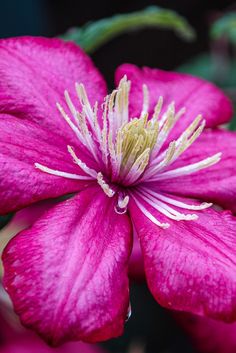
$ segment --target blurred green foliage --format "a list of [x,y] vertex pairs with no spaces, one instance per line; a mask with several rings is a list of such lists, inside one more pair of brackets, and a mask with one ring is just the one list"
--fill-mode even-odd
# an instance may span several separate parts
[[223,36],[228,38],[231,43],[235,44],[236,42],[236,12],[229,12],[214,22],[210,30],[210,37],[214,40],[220,39]]
[[196,57],[182,65],[178,67],[178,71],[188,73],[194,75],[199,76],[205,79],[213,82],[225,89],[236,88],[236,59],[227,60],[227,63],[225,63],[225,67],[222,67],[222,61],[220,57],[218,58],[208,53],[204,53]]
[[213,55],[206,53],[194,58],[190,61],[177,68],[177,71],[187,73],[201,77],[216,84],[224,90],[226,94],[230,97],[233,103],[234,107],[234,116],[229,126],[229,129],[236,130],[236,59],[227,60],[227,63],[222,63],[222,58]]
[[153,27],[171,29],[185,40],[193,40],[195,37],[195,32],[185,19],[174,11],[165,9],[156,6],[152,6],[143,10],[125,14],[119,14],[112,17],[99,20],[95,22],[90,22],[80,28],[75,28],[70,30],[65,34],[60,37],[66,40],[72,40],[81,46],[87,53],[91,53],[110,40],[123,33],[144,28]]
[[231,98],[234,106],[234,117],[229,125],[229,129],[236,130],[236,54],[235,50],[236,38],[236,12],[229,12],[220,18],[213,23],[209,31],[209,35],[211,51],[200,55],[194,58],[177,68],[178,71],[187,73],[201,77],[216,84],[224,90],[227,95]]

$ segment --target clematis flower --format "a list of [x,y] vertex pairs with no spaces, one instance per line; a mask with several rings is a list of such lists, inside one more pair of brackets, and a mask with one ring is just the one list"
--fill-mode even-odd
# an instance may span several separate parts
[[[132,65],[122,65],[116,72],[117,89],[108,95],[103,78],[86,55],[76,45],[55,39],[25,37],[0,41],[0,105],[1,119],[0,180],[1,214],[18,210],[36,202],[66,195],[70,196],[43,213],[30,228],[19,233],[8,244],[3,254],[4,273],[4,285],[23,324],[35,330],[51,344],[56,345],[66,340],[101,341],[122,334],[129,306],[128,264],[132,248],[132,235],[137,233],[141,246],[145,272],[150,290],[158,302],[167,308],[186,311],[227,321],[236,320],[236,281],[235,232],[236,220],[229,210],[235,211],[236,167],[234,151],[236,146],[235,134],[216,127],[229,121],[233,111],[228,98],[215,86],[195,77],[152,69],[140,69]],[[211,207],[213,203],[219,205],[223,210]]]

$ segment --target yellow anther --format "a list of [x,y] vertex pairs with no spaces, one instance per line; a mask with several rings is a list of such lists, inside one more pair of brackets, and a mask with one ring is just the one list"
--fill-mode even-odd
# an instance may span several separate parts
[[[143,165],[147,165],[149,159],[150,153],[155,144],[158,134],[159,129],[158,122],[148,121],[148,114],[145,113],[141,118],[135,118],[130,121],[124,125],[122,129],[118,132],[117,136],[116,145],[116,151],[122,155],[121,164],[122,169],[127,171],[127,167],[130,169],[134,163],[138,163],[142,169]],[[138,158],[141,157],[141,160]]]
[[172,159],[176,150],[176,143],[177,142],[173,141],[169,144],[169,146],[166,153],[165,159],[165,163],[168,164]]
[[163,98],[164,97],[160,96],[156,105],[154,109],[153,119],[156,119],[154,120],[158,119],[160,113],[162,108],[163,102]]

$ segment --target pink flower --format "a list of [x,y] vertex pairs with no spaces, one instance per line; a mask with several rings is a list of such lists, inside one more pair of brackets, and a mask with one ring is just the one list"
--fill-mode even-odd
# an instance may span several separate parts
[[235,231],[236,221],[229,211],[211,208],[211,201],[229,210],[235,211],[236,177],[235,134],[216,127],[220,124],[228,122],[232,113],[231,104],[221,91],[211,84],[192,76],[149,69],[140,69],[131,65],[122,65],[116,72],[117,89],[107,96],[105,82],[88,57],[76,45],[58,40],[27,37],[0,41],[0,99],[1,121],[0,178],[1,214],[17,210],[38,201],[75,193],[75,195],[46,210],[30,228],[21,232],[10,241],[3,254],[5,272],[4,284],[24,325],[32,328],[53,345],[76,338],[90,343],[121,335],[129,306],[128,264],[132,247],[132,235],[134,230],[140,240],[148,285],[156,300],[165,307],[229,321],[236,320],[236,280]]
[[177,314],[176,318],[178,322],[186,331],[192,339],[194,345],[199,353],[236,353],[236,323],[225,323],[221,321],[217,321],[206,317],[202,317],[184,313],[182,314]]

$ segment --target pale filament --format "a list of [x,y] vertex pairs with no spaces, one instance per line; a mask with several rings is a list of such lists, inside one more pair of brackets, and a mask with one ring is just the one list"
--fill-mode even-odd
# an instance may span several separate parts
[[152,179],[147,180],[150,182],[161,180],[170,179],[194,173],[201,170],[209,167],[217,163],[218,163],[221,158],[221,153],[218,153],[214,155],[198,162],[182,167],[178,168],[165,172],[159,174]]
[[67,146],[68,151],[72,157],[74,161],[85,173],[89,175],[93,178],[96,179],[97,177],[97,172],[94,170],[90,168],[83,162],[77,157],[72,147],[71,146]]
[[[205,126],[205,121],[204,119],[201,123],[202,118],[202,115],[198,115],[195,119],[187,128],[176,141],[172,141],[171,143],[175,142],[176,149],[173,161],[177,159],[192,143],[196,140],[203,130]],[[150,162],[150,166],[155,165],[162,160],[167,150],[165,150],[154,158],[153,158],[151,164]],[[180,116],[180,110],[176,115]],[[182,110],[183,113],[186,110]],[[201,121],[199,128],[198,126]]]
[[198,218],[199,217],[195,214],[183,214],[177,211],[171,207],[167,205],[163,202],[157,199],[148,193],[146,193],[141,190],[140,189],[138,193],[141,198],[142,198],[155,209],[169,218],[175,220],[179,221],[182,220],[194,220]]
[[70,173],[65,172],[52,169],[45,166],[41,164],[37,163],[34,164],[36,168],[44,172],[52,175],[59,176],[65,178],[79,180],[92,180],[94,179],[90,176],[86,176]]
[[132,197],[133,198],[135,202],[138,207],[147,218],[155,224],[160,227],[164,229],[166,229],[170,227],[169,223],[162,223],[153,216],[143,205],[134,195],[134,193],[131,193]]
[[198,205],[190,205],[166,196],[162,194],[154,192],[154,191],[146,187],[139,187],[139,191],[140,190],[153,196],[160,200],[172,205],[189,210],[202,210],[208,208],[212,206],[212,203],[210,203],[204,202]]
[[105,181],[103,176],[101,172],[100,172],[98,173],[97,174],[97,181],[98,183],[101,187],[105,194],[109,197],[113,197],[115,194],[115,190],[112,189],[106,181]]

